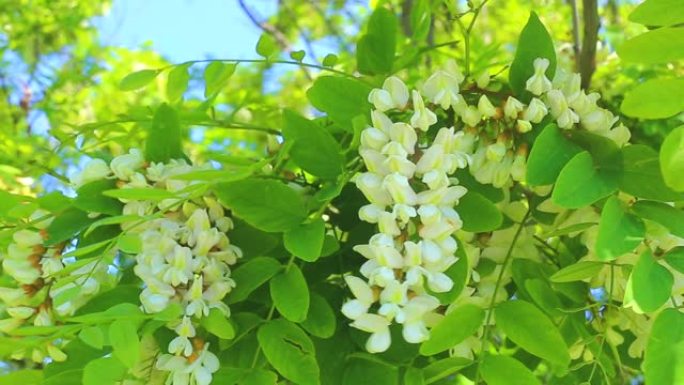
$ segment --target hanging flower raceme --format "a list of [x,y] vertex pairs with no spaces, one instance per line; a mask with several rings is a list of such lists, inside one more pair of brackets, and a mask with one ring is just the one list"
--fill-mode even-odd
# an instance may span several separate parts
[[[0,320],[0,332],[9,333],[22,326],[55,326],[61,317],[71,316],[91,298],[99,292],[103,283],[111,283],[115,278],[107,273],[107,265],[92,261],[70,271],[70,277],[61,277],[59,272],[75,261],[67,261],[61,256],[68,243],[49,244],[47,229],[53,218],[46,211],[38,210],[29,216],[27,226],[13,233],[12,240],[8,247],[6,254],[2,255],[2,268],[14,281],[10,287],[0,287],[0,299],[9,318]],[[59,349],[69,341],[64,340],[47,342],[41,345],[16,350],[12,355],[13,359],[31,358],[35,363],[42,363],[46,357],[58,362],[66,359],[66,354]]]
[[230,317],[230,310],[223,300],[235,285],[230,268],[242,255],[241,249],[230,243],[227,233],[233,226],[233,222],[217,199],[203,190],[194,189],[194,183],[183,179],[180,175],[207,168],[188,165],[184,160],[172,160],[167,163],[146,163],[138,150],[131,150],[129,154],[122,155],[113,159],[109,166],[110,172],[100,173],[100,177],[116,178],[118,188],[153,189],[166,191],[169,197],[161,200],[123,199],[123,215],[135,215],[145,218],[141,223],[130,222],[121,226],[128,235],[137,235],[141,241],[142,247],[136,257],[135,274],[143,281],[144,287],[140,297],[143,309],[146,313],[160,313],[172,305],[182,307],[182,317],[167,324],[178,335],[168,345],[168,354],[162,354],[156,363],[158,370],[171,371],[166,384],[183,385],[190,384],[205,385],[211,382],[212,373],[218,369],[217,357],[208,349],[209,344],[197,335],[200,320],[215,311],[226,317]]
[[[408,89],[397,77],[390,77],[381,89],[372,91],[369,98],[376,108],[372,113],[372,126],[362,131],[360,152],[368,171],[357,176],[356,183],[370,203],[359,210],[361,220],[378,225],[378,233],[372,236],[368,243],[353,248],[367,259],[360,270],[364,279],[350,275],[344,278],[355,298],[343,304],[342,313],[352,320],[352,327],[371,333],[366,346],[368,352],[383,352],[391,345],[389,326],[393,323],[403,324],[403,338],[410,343],[419,343],[429,338],[429,328],[442,316],[436,311],[441,303],[432,293],[448,292],[454,284],[444,272],[456,261],[457,241],[451,236],[463,225],[457,211],[453,209],[467,190],[450,177],[456,170],[467,166],[470,157],[461,148],[468,145],[463,132],[455,132],[454,128],[440,128],[432,141],[426,133],[437,121],[436,115],[426,104],[420,92],[413,90],[410,104],[402,98],[385,98],[389,100],[401,99],[401,103],[387,103],[377,97],[384,94],[408,95]],[[450,105],[459,99],[456,77],[451,73],[436,74],[427,84],[425,95],[431,101]],[[403,110],[407,104],[413,107],[409,123],[392,121],[383,111]]]

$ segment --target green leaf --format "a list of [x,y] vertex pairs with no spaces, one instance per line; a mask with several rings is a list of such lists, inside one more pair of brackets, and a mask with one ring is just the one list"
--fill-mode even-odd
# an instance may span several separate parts
[[630,283],[632,297],[641,310],[647,313],[653,312],[660,308],[663,304],[669,300],[674,282],[674,278],[672,274],[668,269],[657,262],[653,257],[649,249],[642,253],[632,271],[632,274],[629,279]]
[[550,64],[546,72],[547,78],[553,79],[556,69],[556,56],[553,42],[547,30],[535,12],[531,12],[530,16],[520,35],[516,52],[515,57],[511,65],[509,75],[509,82],[515,94],[525,99],[529,99],[531,95],[526,89],[526,82],[534,73],[533,61],[537,58],[545,58],[549,60]]
[[544,313],[535,306],[522,300],[514,300],[502,303],[495,309],[496,324],[506,335],[512,341],[528,352],[550,362],[558,367],[566,368],[570,362],[570,357],[568,353],[568,348],[558,329]]
[[316,176],[326,179],[335,179],[342,171],[344,167],[344,160],[340,146],[330,132],[307,119],[290,110],[285,110],[283,117],[284,122],[283,133],[286,141],[294,141],[290,150],[290,154],[293,160],[304,170]]
[[684,383],[684,313],[676,309],[664,309],[657,317],[652,327],[648,342],[646,347],[643,367],[646,384],[671,385],[678,385]]
[[338,56],[334,54],[330,53],[325,56],[322,61],[322,65],[326,67],[333,67],[338,61]]
[[111,324],[109,328],[109,341],[113,349],[113,355],[121,361],[126,367],[131,368],[135,365],[138,359],[140,348],[140,343],[137,332],[137,327],[134,321],[127,319],[116,319]]
[[172,159],[179,159],[184,158],[181,141],[182,136],[180,122],[177,112],[170,106],[165,103],[158,107],[152,121],[145,144],[145,159],[152,162],[167,162]]
[[303,200],[299,194],[284,184],[275,180],[255,179],[246,179],[238,182],[220,183],[217,187],[217,197],[238,216],[251,225],[266,232],[278,232],[290,230],[301,223],[306,218],[306,210]]
[[119,384],[126,375],[127,369],[120,361],[112,357],[103,357],[91,361],[86,364],[83,370],[83,385],[114,385]]
[[559,283],[580,281],[582,280],[594,277],[602,270],[605,265],[603,263],[591,261],[581,261],[565,267],[553,274],[550,278],[551,282]]
[[433,362],[423,369],[424,376],[426,384],[431,384],[436,382],[459,371],[460,370],[469,366],[474,362],[470,360],[462,357],[449,357]]
[[46,246],[54,245],[69,240],[92,223],[94,219],[88,217],[86,212],[76,209],[69,209],[55,217],[55,218],[47,229],[48,237],[45,243]]
[[596,225],[596,222],[581,222],[561,228],[553,230],[549,232],[542,235],[542,238],[546,238],[557,237],[565,235],[574,234],[570,236],[575,236],[581,232]]
[[231,277],[236,283],[236,287],[227,295],[227,300],[229,304],[240,302],[247,298],[251,293],[270,279],[282,268],[281,264],[275,259],[267,257],[258,257],[252,259],[236,268],[233,272]]
[[652,30],[628,40],[617,48],[617,53],[623,61],[647,64],[667,63],[684,58],[684,28],[678,28],[666,27]]
[[275,276],[270,281],[270,293],[276,308],[283,317],[293,322],[300,322],[305,320],[309,310],[310,300],[309,289],[306,281],[301,271],[296,265],[292,264],[286,270]]
[[302,62],[306,54],[307,53],[303,50],[297,50],[299,51],[294,51],[290,52],[290,57],[294,60],[298,62]]
[[325,222],[320,218],[309,223],[300,225],[284,233],[284,247],[292,254],[307,262],[314,262],[321,256],[325,235]]
[[105,190],[102,194],[106,196],[120,199],[133,200],[138,200],[161,201],[167,199],[179,198],[176,194],[170,191],[156,188],[124,188],[120,189]]
[[[58,191],[54,191],[41,196],[35,201],[40,205],[40,207],[46,210],[54,213],[59,212],[68,208],[71,204],[72,200],[68,198]],[[0,198],[0,199],[4,199],[4,196]],[[2,210],[0,208],[0,213]]]
[[594,165],[594,160],[589,152],[584,151],[574,156],[565,166],[562,170],[559,176],[552,194],[552,201],[562,207],[569,208],[580,208],[591,204],[611,194],[617,190],[620,178],[612,172],[604,170]]
[[304,385],[320,385],[319,377],[320,373],[316,357],[314,345],[307,335],[296,325],[284,319],[277,319],[269,322],[260,327],[257,333],[257,338],[260,346],[270,364],[285,378],[297,384]]
[[80,187],[77,191],[77,196],[74,200],[74,206],[84,211],[89,212],[101,213],[111,215],[119,215],[122,211],[123,203],[117,200],[103,195],[104,190],[116,189],[116,182],[113,180],[101,180],[88,183]]
[[395,385],[399,383],[399,376],[398,369],[371,356],[362,355],[364,356],[353,356],[349,358],[344,373],[342,381],[342,385],[357,385],[361,384],[384,385]]
[[527,171],[526,180],[531,186],[540,185],[547,185],[555,183],[563,167],[578,153],[582,151],[581,148],[566,138],[555,124],[548,124],[535,140],[529,155],[527,162]]
[[646,119],[661,119],[670,117],[684,111],[684,79],[680,78],[654,78],[646,81],[638,85],[633,89],[627,92],[621,105],[621,111],[626,115]]
[[649,147],[644,145],[636,144],[624,147],[623,151],[623,176],[620,185],[620,190],[637,197],[665,201],[677,201],[684,200],[684,194],[676,192],[671,189],[666,185],[661,172],[658,153]]
[[684,246],[678,246],[670,250],[662,257],[670,267],[683,274],[684,274]]
[[483,360],[480,369],[482,377],[488,385],[542,385],[536,377],[528,368],[519,361],[508,356],[496,355],[486,355]]
[[599,224],[598,235],[596,241],[595,250],[599,259],[606,261],[610,261],[615,259],[622,255],[632,251],[641,243],[645,235],[645,227],[643,221],[638,217],[626,212],[624,207],[616,196],[609,198],[603,207]]
[[82,341],[96,349],[102,349],[104,342],[104,335],[101,328],[98,326],[90,326],[92,327],[87,327],[81,330],[79,337]]
[[256,52],[261,56],[267,59],[269,59],[277,55],[279,50],[278,44],[274,37],[270,34],[265,32],[261,34],[257,43],[256,48]]
[[336,318],[335,313],[332,308],[322,296],[316,293],[311,293],[310,298],[310,302],[307,317],[300,325],[311,335],[321,338],[331,338],[335,332],[336,326]]
[[680,177],[684,174],[684,126],[681,126],[671,131],[662,143],[660,151],[660,161],[661,171],[667,186],[677,191],[684,191],[684,178]]
[[492,231],[499,228],[503,221],[503,216],[498,208],[489,200],[480,194],[474,191],[469,191],[460,199],[456,208],[463,222],[463,230],[470,232],[483,232]]
[[146,69],[131,73],[127,75],[121,80],[119,84],[119,88],[124,91],[131,91],[139,89],[144,87],[148,84],[153,81],[160,72],[161,71],[150,69]]
[[425,381],[422,370],[418,368],[414,367],[407,367],[403,379],[403,385],[425,385]]
[[212,377],[212,382],[216,384],[225,385],[240,385],[244,384],[249,385],[277,385],[278,376],[273,371],[262,369],[252,369],[228,367],[221,367]]
[[43,371],[35,369],[24,369],[7,372],[6,374],[0,375],[0,385],[39,385],[43,383]]
[[675,208],[665,203],[662,202],[639,200],[632,206],[632,210],[638,215],[645,219],[654,221],[665,227],[674,235],[680,237],[684,237],[684,211]]
[[210,333],[222,339],[233,339],[235,336],[235,330],[232,324],[228,320],[225,314],[217,308],[213,308],[207,317],[203,317],[200,323]]
[[422,343],[420,347],[420,354],[427,356],[434,355],[447,350],[458,344],[477,331],[482,324],[485,314],[481,308],[475,305],[469,304],[465,304],[451,310],[431,331],[429,339]]
[[359,72],[369,75],[380,74],[387,74],[391,73],[396,49],[397,19],[394,13],[382,7],[377,7],[372,14],[368,23],[367,32],[360,39],[357,44],[356,56]]
[[132,254],[136,254],[142,251],[142,242],[138,234],[123,234],[118,238],[117,243],[117,248],[126,253]]
[[307,96],[312,105],[317,109],[328,114],[333,121],[349,132],[353,132],[352,119],[359,115],[367,115],[370,111],[370,104],[368,101],[368,95],[371,89],[370,87],[358,81],[343,77],[329,76],[321,76],[316,79],[313,85],[307,92]]
[[648,26],[669,26],[677,24],[684,23],[684,3],[679,0],[647,0],[637,6],[629,16],[630,21]]
[[190,78],[189,72],[188,70],[192,63],[184,63],[176,66],[170,71],[167,78],[166,91],[166,96],[169,102],[174,103],[180,100],[187,89]]
[[205,84],[205,89],[204,94],[205,98],[213,97],[215,95],[223,89],[232,75],[235,71],[236,67],[236,63],[226,63],[215,61],[206,66],[203,77]]

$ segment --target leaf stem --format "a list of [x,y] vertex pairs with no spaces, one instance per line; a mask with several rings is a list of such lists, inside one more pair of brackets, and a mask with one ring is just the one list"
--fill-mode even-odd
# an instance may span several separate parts
[[494,291],[488,307],[487,315],[485,320],[480,352],[477,367],[473,384],[478,385],[480,378],[480,371],[483,355],[486,354],[487,345],[491,329],[490,324],[497,295],[500,288],[504,273],[506,270],[508,263],[512,256],[514,248],[520,236],[531,211],[528,209],[521,221],[516,231],[507,251],[496,281]]

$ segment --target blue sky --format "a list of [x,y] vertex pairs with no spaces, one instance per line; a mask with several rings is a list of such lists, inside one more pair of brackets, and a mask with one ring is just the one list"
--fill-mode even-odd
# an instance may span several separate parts
[[[239,6],[237,0],[113,0],[113,5],[107,15],[94,21],[100,32],[100,39],[105,45],[120,46],[128,48],[136,48],[149,43],[153,49],[163,55],[172,62],[179,62],[207,57],[220,58],[252,58],[256,56],[254,48],[261,32],[247,17]],[[275,12],[278,0],[248,0],[247,3],[251,10],[262,18],[266,18]]]

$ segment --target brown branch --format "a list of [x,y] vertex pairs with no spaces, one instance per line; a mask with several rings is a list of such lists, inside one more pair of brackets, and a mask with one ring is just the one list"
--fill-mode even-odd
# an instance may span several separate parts
[[596,68],[596,50],[598,38],[598,33],[600,22],[598,11],[598,0],[583,0],[583,10],[584,32],[579,64],[579,69],[582,79],[582,88],[587,89],[590,85],[592,76]]
[[265,32],[272,36],[283,50],[287,49],[289,45],[287,38],[279,30],[269,23],[265,21],[260,21],[255,13],[252,12],[246,4],[244,0],[238,0],[239,5],[240,7],[253,24]]

